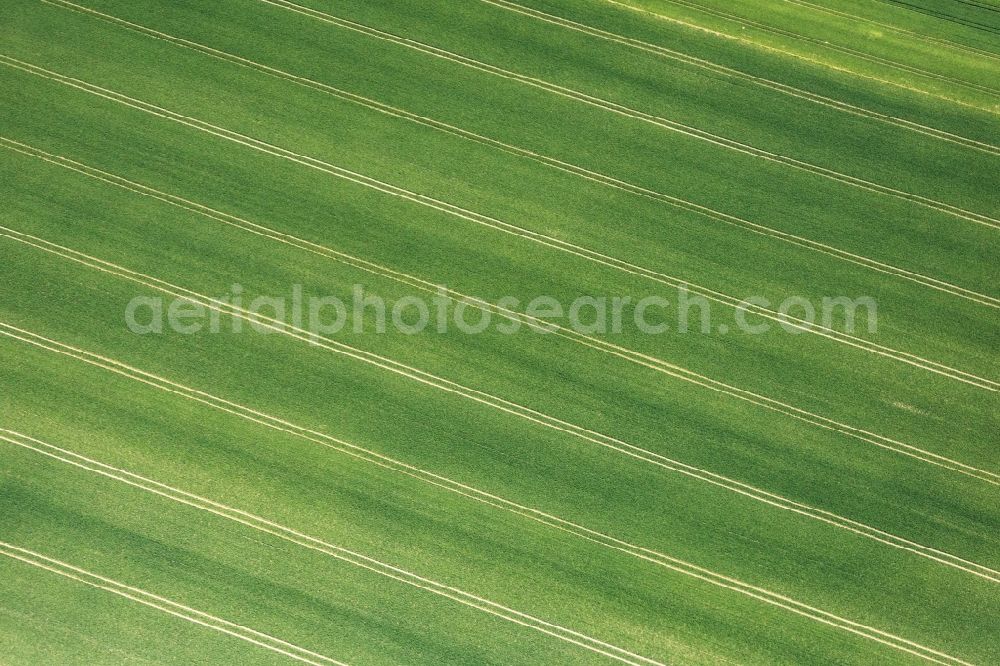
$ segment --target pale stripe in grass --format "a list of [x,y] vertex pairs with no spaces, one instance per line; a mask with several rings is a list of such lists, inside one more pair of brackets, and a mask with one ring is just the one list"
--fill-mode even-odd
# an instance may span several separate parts
[[997,109],[985,107],[901,82],[882,78],[824,60],[779,48],[734,34],[730,34],[669,16],[619,0],[601,0],[610,4],[663,21],[676,24],[726,40],[733,41],[766,51],[775,53],[855,77],[894,87],[993,115],[1000,115]]
[[737,152],[783,165],[860,189],[904,200],[958,218],[1000,230],[1000,220],[917,194],[890,187],[777,153],[765,150],[731,139],[563,86],[505,69],[411,39],[406,38],[284,0],[257,0],[263,3],[284,9],[377,39],[389,42],[476,70],[520,83],[619,115],[651,124],[667,130]]
[[[0,554],[21,562],[76,581],[85,585],[117,595],[191,623],[223,633],[298,661],[316,666],[348,666],[344,663],[266,634],[195,609],[141,589],[111,579],[24,548],[0,541]],[[2,440],[24,446],[8,438],[0,436]]]
[[[363,186],[444,212],[468,221],[529,240],[619,270],[677,288],[689,288],[688,283],[570,243],[556,239],[423,195],[409,191],[350,170],[261,141],[94,85],[0,54],[0,64],[60,83],[152,115],[181,124],[276,157],[282,158]],[[900,351],[795,318],[778,314],[759,306],[747,305],[747,311],[800,330],[824,337],[914,366],[987,391],[1000,391],[1000,382],[989,379],[905,352]],[[698,294],[733,307],[741,307],[741,300],[700,287]],[[659,359],[643,355],[644,359],[661,365],[660,371],[695,374]],[[727,390],[741,391],[720,382],[715,382]],[[750,394],[758,400],[771,400],[757,394]]]
[[[73,459],[58,455],[54,452],[57,448],[47,444],[48,451],[6,435],[0,435],[0,440],[20,446],[154,494],[241,524],[377,574],[435,594],[515,624],[532,629],[621,662],[635,665],[666,666],[659,662],[562,626],[543,620],[457,588],[438,582],[357,552],[309,536],[260,517],[167,485],[72,454]],[[3,545],[0,541],[0,553]],[[71,453],[60,449],[65,454]]]
[[788,3],[806,7],[816,11],[845,18],[853,22],[861,22],[919,39],[919,40],[939,44],[957,50],[963,51],[995,60],[1000,60],[1000,54],[984,50],[964,44],[957,43],[946,39],[923,34],[896,26],[840,11],[803,0],[783,0]]
[[[603,544],[618,547],[626,546],[641,557],[652,556],[675,562],[680,561],[648,548],[636,546],[537,509],[531,508],[364,448],[322,432],[309,429],[280,418],[175,382],[106,357],[37,334],[0,321],[0,335],[58,354],[63,355],[157,389],[200,403],[218,410],[294,436],[420,480],[474,500],[511,511],[556,528],[572,532],[592,540],[598,537]],[[658,466],[725,489],[756,501],[828,524],[876,541],[932,560],[996,583],[1000,583],[1000,572],[985,566],[840,516],[760,489],[724,476],[661,456],[644,461]],[[622,442],[622,446],[636,453],[642,450]]]
[[886,66],[900,71],[951,84],[992,95],[1000,95],[1000,90],[955,77],[934,72],[848,47],[821,39],[800,34],[737,15],[727,13],[720,10],[684,0],[664,0],[669,3],[682,6],[746,26],[752,26],[762,31],[786,37],[845,54],[866,61]]
[[[315,538],[261,517],[96,461],[10,430],[0,429],[0,440],[19,446],[145,491],[222,517],[411,585],[415,586],[581,646],[625,663],[659,663],[618,647],[512,609],[452,587],[436,582],[366,556]],[[673,570],[709,583],[744,594],[760,601],[924,659],[933,663],[971,665],[956,657],[884,631],[837,616],[786,597],[684,563],[684,567],[668,566]]]
[[[7,227],[0,226],[0,236],[89,267],[148,287],[177,298],[201,304],[208,309],[248,321],[332,352],[345,355],[449,392],[507,411],[514,409],[523,411],[520,415],[533,421],[542,416],[564,426],[574,426],[526,407],[403,364],[291,325],[286,322],[236,307],[228,303],[57,244]],[[679,374],[660,368],[660,372],[758,405],[912,458],[978,479],[994,485],[1000,485],[1000,475],[878,434],[834,421],[788,405],[705,378],[696,381],[697,373]],[[589,434],[596,434],[588,430],[580,429]]]
[[[837,111],[886,123],[941,140],[990,154],[1000,155],[1000,147],[984,142],[971,139],[935,128],[862,107],[739,70],[634,38],[625,36],[518,4],[507,0],[480,0],[480,1],[549,23],[605,40],[621,44],[735,79],[747,81],[792,97],[802,99]],[[48,3],[53,0],[41,0]]]
[[[270,323],[261,320],[267,319],[219,308],[220,303],[185,290],[174,292],[154,283],[150,283],[75,259],[57,250],[49,251],[101,270],[201,304],[208,308],[248,320],[324,348],[402,375],[419,382],[519,417],[548,428],[574,436],[650,464],[698,479],[772,506],[810,517],[894,547],[899,548],[997,582],[998,572],[930,547],[924,546],[823,510],[814,508],[725,477],[634,446],[622,441],[549,416],[503,399],[431,375],[388,359],[328,340],[320,341],[313,336],[305,336],[274,320]],[[110,369],[104,363],[108,360],[5,324],[0,323],[0,333]],[[21,240],[32,246],[45,249],[34,242]],[[54,349],[45,343],[60,345],[61,349]],[[24,338],[20,333],[35,339]]]
[[[452,300],[465,302],[481,310],[487,310],[513,321],[551,328],[556,335],[652,369],[688,373],[685,369],[662,360],[556,324],[538,319],[441,286],[433,282],[362,259],[307,240],[254,223],[244,219],[174,195],[126,179],[119,176],[0,136],[0,146],[68,169],[135,193],[148,196],[206,217],[276,241],[291,245],[304,250],[407,285],[435,295],[442,293]],[[763,309],[751,307],[747,310],[776,321],[782,321],[777,314]],[[716,292],[700,291],[700,287],[695,286],[694,293],[728,305],[733,303],[715,297]],[[875,349],[886,355],[894,351],[874,344]],[[906,355],[928,364],[935,363],[912,355]],[[826,328],[829,333],[824,337],[834,337],[837,333]],[[805,322],[799,322],[803,330],[808,330]],[[689,286],[679,281],[672,286]]]
[[691,212],[760,235],[788,243],[885,274],[906,280],[983,305],[1000,308],[1000,299],[909,270],[901,268],[820,242],[769,227],[671,195],[663,193],[489,137],[484,136],[428,117],[417,114],[310,79],[303,77],[217,49],[159,31],[63,0],[39,0],[47,4],[79,12],[152,38],[195,51],[321,92],[368,109],[500,150],[596,183]]

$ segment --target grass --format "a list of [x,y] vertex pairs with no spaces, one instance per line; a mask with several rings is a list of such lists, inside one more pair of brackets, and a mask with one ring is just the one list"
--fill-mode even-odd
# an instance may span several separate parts
[[[810,413],[804,421],[557,335],[337,333],[354,358],[279,334],[134,335],[123,324],[128,301],[156,290],[45,249],[44,240],[214,298],[241,284],[247,297],[303,292],[349,299],[353,284],[392,300],[421,293],[411,285],[234,227],[39,158],[50,154],[490,302],[500,298],[672,295],[665,285],[346,180],[13,67],[0,67],[2,254],[0,427],[70,451],[59,460],[8,441],[0,442],[0,539],[348,663],[546,663],[608,661],[605,655],[228,519],[67,463],[76,454],[215,501],[610,644],[621,660],[696,663],[906,663],[917,656],[700,578],[542,521],[511,506],[527,507],[973,663],[996,661],[997,582],[825,522],[823,510],[995,570],[1000,564],[995,476],[999,427],[996,393],[817,335],[643,335],[629,328],[608,341]],[[307,3],[314,9],[939,203],[929,207],[771,162],[260,2],[225,0],[217,3],[87,0],[91,9],[730,215],[997,298],[997,230],[942,209],[997,216],[997,155],[842,111],[483,3]],[[415,192],[732,296],[871,295],[879,302],[879,329],[860,338],[996,382],[1000,375],[997,309],[600,182],[207,55],[58,4],[16,0],[0,33],[2,54]],[[284,660],[284,656],[13,559],[0,557],[2,659],[15,663],[215,662]],[[863,77],[876,71],[784,35],[780,39],[850,72],[758,48],[604,2],[532,4],[534,8],[981,142],[995,137],[994,113]],[[859,25],[800,5],[752,3],[748,17],[964,81],[983,85],[997,62],[899,32],[889,40],[860,43]],[[983,49],[981,31],[880,4],[867,17]],[[356,354],[377,354],[460,385],[457,393],[361,361]],[[993,95],[937,79],[902,77],[897,80],[985,107]],[[80,359],[89,351],[190,388],[170,391]],[[700,9],[659,1],[647,9],[720,30]],[[900,453],[907,446],[987,471],[977,478]],[[713,473],[780,496],[779,507],[706,480]],[[844,433],[856,427],[903,443],[888,450]],[[602,445],[605,436],[644,450],[645,461]],[[213,408],[217,397],[268,416]],[[719,321],[732,322],[733,308],[712,304]],[[500,398],[545,416],[499,407]]]

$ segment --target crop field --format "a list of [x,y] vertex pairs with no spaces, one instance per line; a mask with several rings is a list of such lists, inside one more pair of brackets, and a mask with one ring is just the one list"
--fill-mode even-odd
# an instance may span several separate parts
[[1000,1],[971,0],[2,0],[0,17],[0,664],[393,664],[1000,664]]

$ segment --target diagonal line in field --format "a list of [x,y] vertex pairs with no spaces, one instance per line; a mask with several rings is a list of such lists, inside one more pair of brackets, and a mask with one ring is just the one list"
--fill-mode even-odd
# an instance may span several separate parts
[[[935,128],[815,93],[677,51],[665,47],[615,33],[528,7],[506,0],[479,0],[482,2],[549,23],[605,40],[621,44],[731,78],[746,81],[800,99],[842,112],[904,128],[921,134],[993,155],[1000,155],[1000,147],[984,142],[971,139]],[[65,0],[40,0],[49,3],[59,2],[74,5]]]
[[[178,383],[112,359],[37,334],[0,321],[0,335],[100,368],[126,378],[244,419],[297,437],[495,507],[504,509],[557,528],[616,547],[625,546],[643,554],[673,561],[669,556],[644,547],[636,546],[537,509],[531,508],[364,448],[327,434],[301,426],[280,418]],[[756,501],[837,527],[884,544],[921,556],[1000,584],[1000,571],[912,541],[824,510],[813,507],[700,468],[652,454],[647,459],[637,455],[643,450],[635,447],[625,450],[609,447],[618,452],[721,488]],[[575,432],[560,430],[579,437]],[[592,443],[601,443],[585,438]]]
[[[244,320],[332,352],[345,355],[452,393],[537,421],[537,417],[544,417],[564,427],[578,427],[524,406],[457,383],[379,355],[368,352],[275,319],[234,306],[228,303],[123,267],[26,233],[0,226],[0,236],[89,267],[159,291],[180,299],[196,302],[211,310]],[[915,459],[975,478],[993,485],[1000,485],[1000,475],[884,436],[838,422],[780,402],[707,379],[697,380],[695,373],[684,374],[650,364],[651,369],[757,405]],[[580,428],[590,435],[599,434]]]
[[[948,657],[948,655],[944,655],[942,656]],[[942,653],[938,653],[936,654],[940,654]],[[919,655],[922,656],[924,655]],[[915,652],[915,654],[916,654],[916,653]],[[950,658],[950,657],[949,656],[949,658]]]
[[[363,186],[435,209],[474,223],[526,239],[607,266],[677,288],[688,288],[685,282],[573,244],[550,237],[420,194],[409,191],[350,170],[255,139],[121,94],[86,82],[59,74],[1,54],[0,64],[83,91],[143,112],[193,128],[276,157],[282,158]],[[1000,382],[989,379],[905,352],[900,351],[771,311],[759,306],[746,305],[747,311],[783,324],[902,362],[975,387],[993,392],[1000,391]],[[733,297],[702,288],[701,296],[736,307],[744,305]],[[677,371],[704,379],[708,378],[653,357],[643,356],[643,360],[657,363],[666,371]],[[743,391],[714,380],[709,380],[731,391]],[[752,394],[755,398],[773,403],[778,402],[757,394]]]
[[968,45],[955,42],[946,39],[923,34],[894,25],[888,24],[816,4],[803,0],[783,0],[788,3],[806,7],[812,10],[845,18],[853,22],[862,22],[895,32],[918,38],[924,41],[940,44],[953,49],[967,52],[995,60],[1000,60],[1000,54]]
[[[820,426],[835,430],[881,447],[894,450],[936,464],[950,463],[956,471],[967,473],[992,483],[999,483],[971,472],[975,472],[999,478],[997,474],[972,467],[884,436],[851,426],[846,425],[755,393],[739,389],[676,366],[665,363],[658,371],[676,376],[712,389],[726,393],[768,408]],[[137,109],[209,132],[237,142],[256,147],[265,152],[284,150],[225,130],[219,133],[219,128],[206,129],[194,123],[199,121],[161,109],[159,111],[144,109],[137,100],[124,101],[115,97],[116,93],[104,92],[95,92],[85,87],[90,85],[71,79],[61,82]],[[408,192],[322,162],[284,151],[285,155],[279,152],[271,153],[356,182],[402,198],[413,199],[414,195]],[[446,211],[448,205],[421,195],[416,195],[420,200],[434,202],[432,206],[439,205]],[[48,78],[48,75],[35,73],[25,69],[31,73]],[[24,241],[10,235],[11,239]],[[471,216],[466,219],[478,221]],[[1,62],[7,56],[0,56]],[[461,213],[454,213],[460,216],[465,216]],[[224,132],[234,136],[228,137]],[[673,374],[678,371],[682,374]]]
[[732,215],[674,196],[631,183],[576,165],[402,109],[220,50],[159,31],[63,0],[39,0],[44,3],[82,13],[137,33],[306,87],[377,112],[407,121],[531,160],[572,175],[621,191],[646,198],[760,235],[788,243],[885,274],[903,279],[983,305],[1000,309],[1000,299],[912,271],[894,266],[813,240],[782,231]]
[[654,19],[678,25],[722,39],[737,42],[751,47],[789,57],[814,65],[863,79],[915,93],[993,115],[1000,115],[996,109],[981,106],[922,88],[868,74],[825,60],[819,59],[759,42],[734,34],[726,33],[637,6],[621,0],[601,0],[629,11],[648,16]]
[[[483,404],[554,430],[565,433],[661,468],[687,475],[776,507],[804,515],[895,547],[901,548],[986,578],[993,578],[997,572],[928,547],[923,546],[829,512],[813,508],[708,471],[648,451],[611,437],[583,428],[500,398],[434,376],[385,358],[325,339],[302,335],[283,323],[263,317],[249,316],[237,310],[222,309],[218,305],[228,305],[183,289],[176,292],[155,283],[144,281],[101,266],[112,265],[97,259],[100,264],[93,264],[50,247],[47,251],[97,269],[203,305],[208,308],[244,319],[334,352],[368,363],[444,391]],[[0,322],[0,333],[89,362],[95,362],[79,354],[90,354],[43,338],[47,343],[62,346],[60,351],[38,342],[41,337]],[[44,245],[22,238],[23,243],[45,250]],[[988,477],[977,477],[981,480],[1000,485]],[[33,336],[34,340],[25,338],[17,333]],[[103,359],[93,364],[101,365],[109,360]],[[973,565],[977,570],[967,568],[963,563]],[[74,250],[62,249],[78,255]]]
[[[7,227],[0,226],[0,236],[89,267],[157,290],[179,298],[200,303],[208,309],[242,319],[337,353],[341,353],[439,388],[479,401],[485,398],[506,410],[513,407],[534,415],[547,416],[563,425],[573,426],[526,407],[431,374],[385,357],[358,349],[276,319],[248,311],[230,304],[57,244]],[[798,419],[907,456],[979,479],[1000,486],[1000,475],[887,437],[829,419],[778,401],[702,377],[690,371],[678,372],[667,367],[648,365],[651,369]]]
[[[18,546],[0,541],[0,554],[23,563],[55,573],[83,584],[112,593],[178,618],[231,636],[313,666],[347,666],[347,664],[244,626],[236,624],[144,590],[107,578]],[[23,447],[24,445],[0,435],[3,440]]]
[[1000,220],[920,195],[883,185],[790,157],[762,149],[690,126],[540,79],[508,70],[414,40],[376,29],[284,0],[256,0],[264,3],[296,13],[345,29],[420,52],[476,70],[520,83],[619,115],[640,121],[730,150],[783,165],[860,189],[904,200],[955,217],[1000,230]]
[[549,330],[558,336],[654,370],[666,369],[670,371],[689,372],[684,369],[664,361],[574,330],[496,305],[442,286],[427,280],[374,263],[292,235],[269,228],[189,200],[125,179],[121,177],[32,147],[0,136],[0,146],[37,158],[141,195],[148,196],[225,224],[262,236],[406,285],[434,295],[442,295],[456,302],[463,302],[476,308],[500,315],[510,320]]
[[[65,458],[53,452],[58,450],[65,454],[70,452],[47,445],[48,451],[38,447],[45,444],[34,439],[35,447],[8,435],[14,431],[2,430],[0,440],[34,451],[154,494],[250,527],[383,576],[452,600],[510,622],[527,627],[622,662],[635,665],[666,666],[661,663],[622,648],[465,591],[427,578],[352,550],[323,541],[257,516],[170,486],[72,454],[74,459]],[[3,553],[4,544],[0,541],[0,553]],[[915,646],[926,651],[934,652],[922,646]]]
[[956,85],[992,95],[1000,94],[998,90],[981,84],[926,70],[837,44],[833,44],[828,41],[803,35],[739,16],[726,13],[719,10],[683,0],[665,0],[668,2],[744,25],[750,25],[762,31],[786,37],[845,54],[870,62],[883,65],[897,70]]
[[[456,588],[438,583],[368,557],[325,542],[274,522],[115,467],[110,466],[10,430],[0,428],[0,440],[25,448],[77,467],[155,494],[217,515],[326,554],[459,601],[463,599],[486,605],[501,612],[509,612],[529,622],[537,622],[554,631],[563,630],[575,637],[596,642],[599,646],[651,664],[658,663],[608,644],[470,594]],[[744,594],[758,600],[914,655],[936,663],[952,663],[971,666],[960,659],[881,630],[846,619],[771,592],[675,559],[671,570]],[[608,656],[625,661],[621,656],[604,652]],[[445,592],[455,593],[459,599]]]

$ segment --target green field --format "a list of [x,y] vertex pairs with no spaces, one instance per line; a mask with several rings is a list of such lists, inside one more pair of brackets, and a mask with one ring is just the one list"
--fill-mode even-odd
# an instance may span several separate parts
[[[0,19],[0,664],[248,663],[998,664],[1000,649],[1000,4],[994,0],[445,0],[4,0]],[[623,325],[600,331],[539,313],[530,304],[541,296],[564,307],[578,299],[666,299],[652,318],[669,330],[650,333],[627,310]],[[422,332],[417,304],[379,333],[379,308],[347,309],[343,328],[319,331],[295,302],[352,302],[359,291],[392,304],[436,303]],[[157,301],[199,313],[197,330],[136,331]],[[878,309],[853,322],[843,309],[815,321],[808,310],[836,298],[869,299]],[[435,330],[441,311],[491,323],[483,331]],[[691,299],[692,331],[680,331],[681,299]]]

